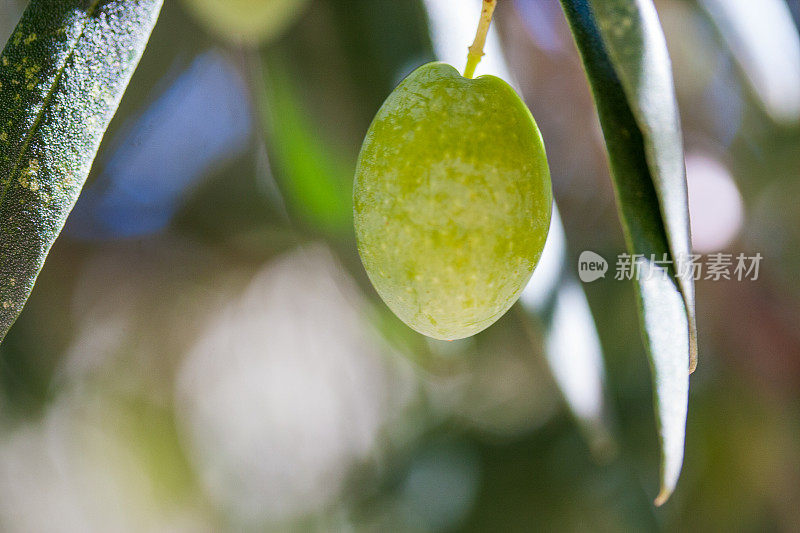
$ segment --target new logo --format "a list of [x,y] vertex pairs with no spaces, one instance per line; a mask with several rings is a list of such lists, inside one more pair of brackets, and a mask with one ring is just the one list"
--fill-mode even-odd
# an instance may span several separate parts
[[584,251],[579,255],[578,268],[578,274],[581,281],[585,283],[592,282],[600,278],[604,278],[608,268],[608,263],[603,257],[596,253],[591,251]]

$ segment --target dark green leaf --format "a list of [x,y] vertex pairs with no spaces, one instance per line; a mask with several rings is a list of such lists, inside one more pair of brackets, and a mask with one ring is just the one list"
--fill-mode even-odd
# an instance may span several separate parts
[[[643,332],[653,371],[655,403],[662,455],[661,468],[661,488],[655,503],[662,504],[674,490],[682,466],[688,396],[688,369],[693,370],[696,363],[696,337],[693,281],[685,264],[690,260],[689,220],[682,139],[669,59],[663,35],[652,0],[561,0],[590,81],[606,141],[622,224],[630,254],[640,254],[638,262],[644,269],[636,285]],[[663,270],[653,263],[666,257],[673,265]],[[665,275],[645,275],[652,266]]]
[[75,202],[92,164],[101,140],[142,53],[159,13],[162,0],[32,0],[0,58],[0,341],[15,321],[32,289],[46,256]]

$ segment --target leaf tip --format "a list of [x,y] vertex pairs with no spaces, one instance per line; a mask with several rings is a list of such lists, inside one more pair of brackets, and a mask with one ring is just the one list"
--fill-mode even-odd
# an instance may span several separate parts
[[655,499],[653,504],[657,507],[660,507],[667,502],[671,495],[673,491],[666,487],[662,487],[659,493]]

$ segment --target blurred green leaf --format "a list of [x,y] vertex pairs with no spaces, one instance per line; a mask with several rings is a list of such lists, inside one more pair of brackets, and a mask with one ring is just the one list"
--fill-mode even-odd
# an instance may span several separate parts
[[[655,503],[663,504],[675,488],[683,460],[688,397],[688,369],[696,365],[696,335],[693,280],[690,275],[678,276],[689,271],[686,267],[690,252],[688,208],[682,138],[669,58],[655,8],[650,0],[608,0],[600,2],[585,0],[561,0],[591,84],[606,142],[622,223],[630,255],[636,254],[642,271],[637,282],[637,294],[644,338],[650,357],[661,449],[661,488]],[[670,267],[661,270],[655,262],[666,258],[672,262]],[[654,275],[648,275],[647,268],[656,268]]]
[[89,171],[101,140],[143,51],[160,10],[162,0],[34,0],[30,4],[0,58],[0,174],[0,341],[15,321],[32,289],[45,258],[71,210]]
[[328,233],[340,234],[349,229],[352,216],[350,185],[354,169],[345,154],[341,153],[323,139],[297,95],[299,91],[295,86],[285,60],[275,48],[263,53],[262,80],[257,80],[262,86],[256,90],[274,168],[291,208],[316,227]]
[[341,239],[352,240],[352,183],[357,155],[365,132],[374,114],[397,83],[414,68],[431,58],[427,21],[419,1],[397,2],[390,0],[322,0],[312,4],[303,20],[282,40],[263,49],[254,77],[254,93],[263,121],[266,143],[272,170],[295,220],[315,231]]
[[762,0],[755,2],[744,0],[700,0],[699,4],[707,13],[730,51],[731,58],[736,61],[762,107],[774,120],[785,125],[794,125],[800,118],[800,36],[787,3],[782,0]]

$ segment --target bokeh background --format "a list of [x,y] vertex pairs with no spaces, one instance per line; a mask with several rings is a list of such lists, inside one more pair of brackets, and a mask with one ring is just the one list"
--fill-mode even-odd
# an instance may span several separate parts
[[[405,328],[378,300],[358,262],[351,225],[350,196],[355,158],[370,119],[397,82],[423,62],[441,58],[462,69],[477,20],[479,0],[166,0],[161,19],[106,138],[81,198],[52,252],[27,307],[0,348],[0,531],[630,531],[796,531],[800,529],[800,44],[797,2],[780,0],[656,0],[672,57],[685,134],[694,248],[699,253],[763,254],[759,280],[697,282],[700,365],[692,377],[685,466],[678,490],[665,507],[655,508],[658,456],[648,364],[641,344],[632,285],[609,277],[583,286],[576,281],[577,256],[588,249],[612,260],[624,250],[598,122],[580,63],[557,0],[502,0],[480,72],[499,74],[519,88],[544,133],[561,221],[554,224],[545,257],[520,303],[495,325],[472,339],[448,343],[430,341]],[[9,35],[27,2],[0,0],[0,42]]]

